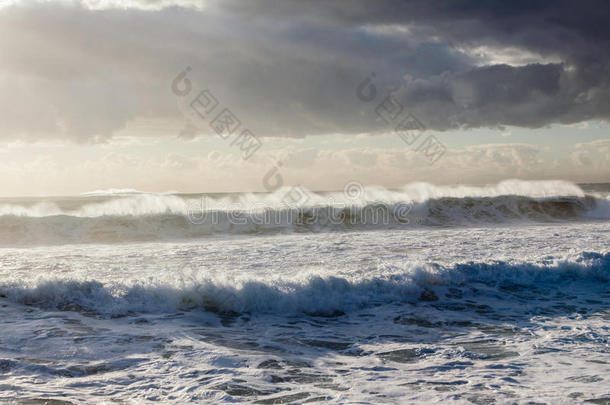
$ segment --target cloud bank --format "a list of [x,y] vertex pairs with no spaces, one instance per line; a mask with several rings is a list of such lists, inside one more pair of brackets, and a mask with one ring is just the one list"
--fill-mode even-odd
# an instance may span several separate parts
[[[0,8],[0,140],[61,138],[82,142],[104,141],[132,121],[151,118],[173,120],[185,119],[169,86],[176,75],[187,66],[192,67],[189,78],[196,89],[208,89],[252,131],[261,136],[298,137],[328,133],[359,134],[388,130],[375,114],[375,107],[390,92],[429,129],[441,131],[462,128],[514,126],[534,128],[556,123],[570,124],[593,119],[610,120],[610,5],[604,1],[487,1],[355,1],[275,0],[181,2],[157,1],[105,2],[92,0],[85,2],[14,2]],[[355,95],[359,84],[373,72],[377,99],[365,103]],[[201,126],[197,131],[183,130],[183,135],[214,133]]]

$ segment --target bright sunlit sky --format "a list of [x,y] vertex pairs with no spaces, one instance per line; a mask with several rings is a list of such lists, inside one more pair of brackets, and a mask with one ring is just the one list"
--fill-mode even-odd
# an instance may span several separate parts
[[[559,1],[553,7],[530,9],[529,3],[461,1],[432,6],[423,1],[336,2],[294,1],[135,1],[107,1],[0,1],[0,195],[65,195],[110,188],[190,192],[265,191],[263,179],[277,163],[284,184],[298,184],[314,190],[340,189],[350,181],[392,187],[419,181],[441,184],[492,183],[505,179],[563,179],[578,182],[610,182],[610,32],[608,18],[593,7],[572,9],[572,3]],[[446,150],[434,163],[415,144],[407,145],[393,128],[374,111],[390,92],[407,113],[418,119],[427,130],[418,132],[420,141],[432,135]],[[225,107],[241,122],[233,134],[224,138],[215,133],[209,122]],[[197,116],[189,104],[206,88],[219,103],[206,119]],[[234,140],[247,128],[260,142],[260,148],[246,159]],[[377,96],[370,102],[357,95],[374,87]],[[373,81],[359,88],[367,77]],[[186,76],[176,77],[188,67]]]

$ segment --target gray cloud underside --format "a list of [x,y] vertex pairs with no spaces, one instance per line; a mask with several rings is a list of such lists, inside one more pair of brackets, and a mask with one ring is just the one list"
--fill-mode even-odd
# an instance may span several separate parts
[[[157,11],[130,9],[90,10],[82,6],[55,3],[14,5],[0,10],[0,137],[35,139],[61,137],[82,141],[104,139],[123,127],[130,120],[144,117],[181,118],[182,114],[170,89],[171,80],[187,65],[193,67],[189,76],[196,90],[207,88],[238,116],[245,127],[262,136],[300,136],[325,133],[361,133],[388,130],[376,117],[374,109],[392,87],[398,100],[428,128],[442,130],[463,127],[492,127],[511,125],[535,128],[557,122],[571,123],[592,119],[610,119],[610,4],[604,1],[398,1],[242,1],[226,0],[198,9],[173,7]],[[541,63],[521,66],[486,63],[471,50],[482,46],[491,49],[515,48],[540,55]],[[373,71],[378,98],[367,103],[356,98],[356,87]]]

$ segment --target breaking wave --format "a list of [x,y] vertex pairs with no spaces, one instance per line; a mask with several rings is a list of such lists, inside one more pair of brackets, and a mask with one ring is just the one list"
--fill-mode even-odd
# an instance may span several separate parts
[[219,234],[254,234],[258,233],[328,231],[336,230],[452,226],[481,226],[506,223],[574,221],[581,220],[605,220],[610,218],[610,200],[608,196],[594,193],[586,194],[575,184],[559,181],[526,182],[513,180],[486,187],[460,186],[442,187],[424,183],[417,183],[393,190],[376,187],[361,187],[342,193],[316,193],[300,188],[284,188],[271,193],[249,193],[214,195],[150,194],[126,190],[113,190],[94,193],[79,197],[28,201],[6,201],[0,204],[0,245],[9,246],[78,243],[114,243],[128,241],[160,241],[196,238]]
[[0,297],[16,303],[51,309],[70,310],[101,315],[111,316],[199,309],[223,313],[302,313],[326,316],[340,314],[355,309],[396,302],[442,301],[449,291],[456,295],[456,289],[465,293],[469,290],[495,297],[501,292],[544,299],[545,294],[557,294],[562,287],[569,292],[574,283],[587,283],[598,289],[607,289],[610,278],[610,253],[583,252],[567,260],[550,263],[509,263],[500,261],[487,263],[466,263],[444,266],[437,264],[421,264],[402,271],[370,278],[355,279],[315,276],[300,280],[275,278],[271,279],[220,280],[207,274],[205,269],[172,272],[163,279],[128,283],[121,281],[103,283],[95,280],[41,279],[30,284],[18,282],[0,284]]

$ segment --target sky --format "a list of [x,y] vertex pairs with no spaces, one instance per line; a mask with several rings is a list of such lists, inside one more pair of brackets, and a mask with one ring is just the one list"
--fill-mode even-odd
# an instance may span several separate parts
[[349,182],[394,187],[420,181],[441,184],[490,184],[506,179],[562,179],[577,182],[610,182],[610,5],[605,1],[516,1],[435,0],[407,1],[223,0],[0,1],[0,196],[33,195],[71,195],[101,189],[194,192],[271,191],[280,185],[301,185],[313,190],[340,190]]

